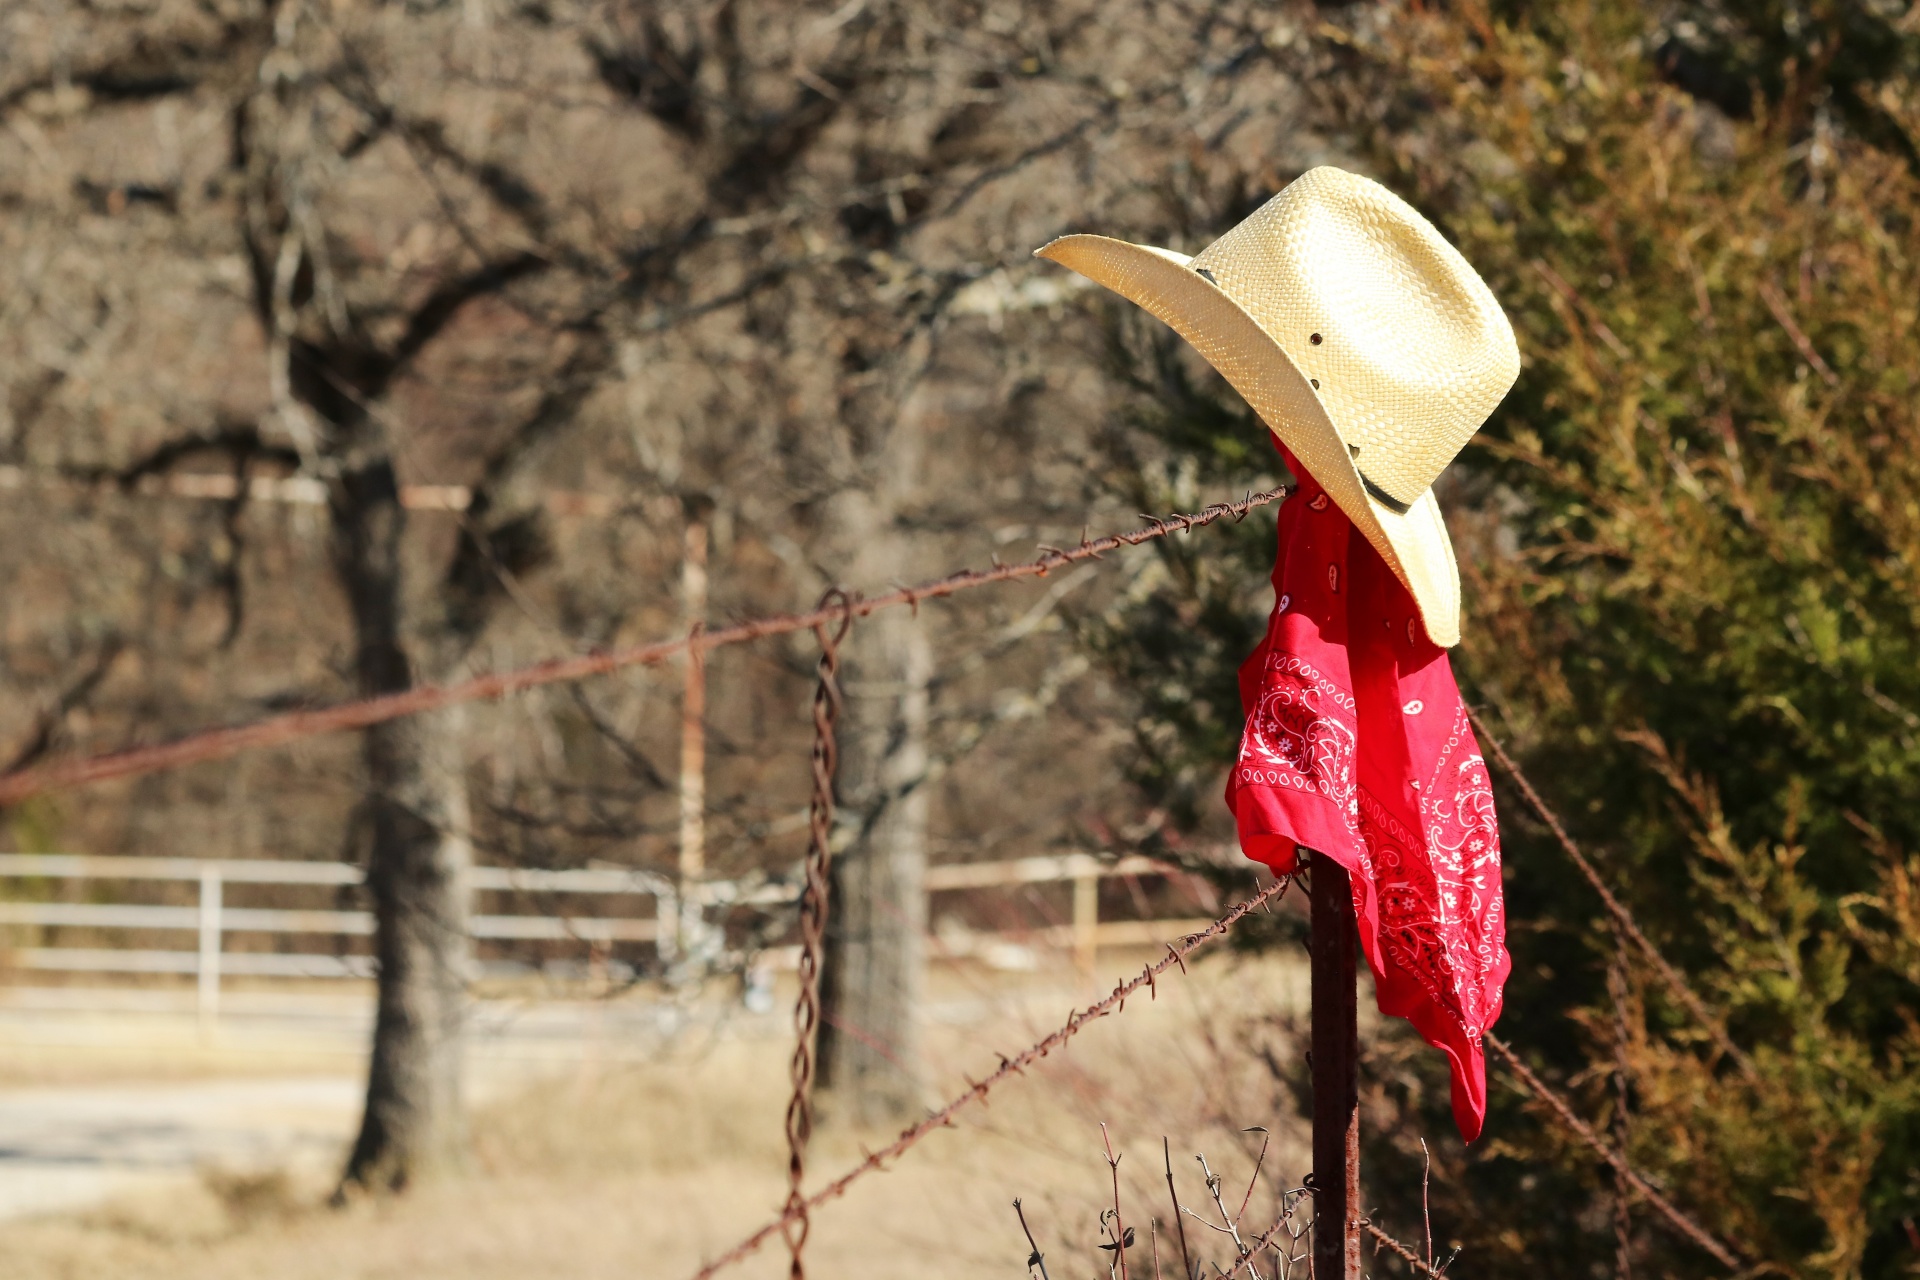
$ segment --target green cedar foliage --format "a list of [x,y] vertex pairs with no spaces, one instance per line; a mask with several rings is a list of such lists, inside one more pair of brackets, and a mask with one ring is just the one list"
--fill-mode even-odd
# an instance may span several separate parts
[[[1865,2],[1810,5],[1517,4],[1408,13],[1340,39],[1340,74],[1320,80],[1327,108],[1380,176],[1427,211],[1486,277],[1513,317],[1526,365],[1513,393],[1442,483],[1469,603],[1455,671],[1645,930],[1726,1022],[1757,1075],[1731,1064],[1609,928],[1596,898],[1511,789],[1500,791],[1515,967],[1500,1031],[1681,1206],[1771,1275],[1885,1277],[1920,1274],[1920,618],[1920,187],[1912,138],[1920,137],[1919,10]],[[1487,1137],[1467,1151],[1450,1131],[1440,1058],[1397,1027],[1374,1036],[1368,1096],[1368,1204],[1403,1239],[1419,1233],[1421,1135],[1434,1151],[1434,1235],[1465,1250],[1455,1269],[1477,1277],[1608,1274],[1616,1268],[1615,1186],[1593,1155],[1514,1089],[1497,1066]],[[1215,564],[1184,563],[1093,634],[1143,695],[1141,783],[1178,818],[1202,823],[1238,731],[1231,670],[1257,638],[1270,550],[1248,535]],[[1192,475],[1240,484],[1259,429],[1132,328],[1124,350],[1149,429],[1174,459],[1134,477]],[[1725,1270],[1635,1203],[1625,1245],[1638,1275],[1708,1276]]]

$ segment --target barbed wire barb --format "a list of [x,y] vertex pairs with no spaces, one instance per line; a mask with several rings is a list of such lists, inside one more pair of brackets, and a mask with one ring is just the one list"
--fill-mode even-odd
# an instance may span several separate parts
[[1376,1248],[1383,1248],[1397,1256],[1410,1265],[1418,1274],[1430,1277],[1434,1280],[1442,1280],[1444,1268],[1437,1269],[1418,1255],[1414,1250],[1380,1228],[1369,1219],[1361,1219],[1360,1226],[1376,1243]]

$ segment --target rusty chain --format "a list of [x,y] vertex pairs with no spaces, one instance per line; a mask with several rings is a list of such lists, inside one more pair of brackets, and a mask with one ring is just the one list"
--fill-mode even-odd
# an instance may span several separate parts
[[[810,629],[837,620],[843,610],[821,607],[807,613],[768,615],[671,639],[609,651],[598,651],[480,675],[446,685],[420,685],[402,692],[268,717],[251,723],[199,732],[168,742],[65,760],[0,775],[0,808],[42,792],[162,771],[326,734],[358,729],[467,702],[492,700],[537,687],[592,677],[631,667],[657,665],[689,650],[704,653],[729,645]],[[946,577],[868,597],[855,597],[846,612],[861,618],[888,607],[911,606],[989,584],[1046,575],[1055,568],[1101,558],[1105,552],[1205,526],[1223,519],[1241,520],[1252,510],[1280,501],[1291,490],[1284,486],[1235,501],[1209,505],[1198,513],[1146,518],[1150,526],[1082,542],[1068,549],[1045,547],[1035,560],[983,570],[964,569]]]
[[800,952],[799,986],[794,1015],[796,1041],[791,1064],[792,1093],[784,1120],[789,1152],[788,1195],[781,1222],[790,1255],[790,1280],[804,1280],[803,1252],[810,1230],[810,1210],[803,1193],[806,1150],[812,1127],[811,1095],[815,1066],[815,1039],[820,1016],[820,979],[823,944],[830,903],[829,876],[837,762],[835,727],[843,702],[838,682],[839,648],[851,630],[855,599],[839,587],[831,588],[821,599],[821,609],[839,609],[838,629],[830,630],[825,621],[814,627],[821,649],[812,712],[814,731],[811,758],[810,842],[804,868],[805,884],[799,911]]

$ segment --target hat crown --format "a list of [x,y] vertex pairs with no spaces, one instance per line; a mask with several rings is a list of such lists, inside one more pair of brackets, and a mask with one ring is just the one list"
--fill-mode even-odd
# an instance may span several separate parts
[[1454,247],[1418,212],[1380,184],[1331,166],[1304,174],[1192,260],[1191,269],[1202,272],[1254,319],[1309,379],[1369,488],[1403,508],[1424,493],[1486,419],[1518,376],[1519,354],[1511,326],[1488,287]]

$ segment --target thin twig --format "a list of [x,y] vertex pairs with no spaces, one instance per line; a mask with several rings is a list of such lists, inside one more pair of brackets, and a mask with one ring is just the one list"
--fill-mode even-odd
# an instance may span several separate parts
[[1423,1155],[1422,1199],[1426,1265],[1432,1271],[1434,1257],[1430,1208],[1430,1176],[1431,1162],[1430,1153],[1424,1138],[1420,1138]]
[[1830,388],[1840,385],[1840,378],[1820,354],[1806,334],[1796,322],[1787,306],[1786,299],[1772,282],[1764,279],[1759,282],[1758,291],[1764,304],[1788,336],[1801,356],[1821,377]]
[[1184,1228],[1181,1206],[1178,1199],[1170,1158],[1170,1143],[1163,1134],[1163,1156],[1166,1166],[1166,1180],[1168,1186],[1181,1248],[1183,1271],[1183,1280],[1194,1280],[1194,1272]]
[[1270,1132],[1264,1128],[1257,1127],[1244,1130],[1242,1132],[1260,1131],[1263,1136],[1262,1146],[1256,1160],[1256,1164],[1241,1206],[1236,1216],[1236,1221],[1245,1214],[1262,1169],[1270,1141]]
[[1117,1258],[1118,1272],[1122,1280],[1130,1280],[1126,1255],[1127,1237],[1125,1225],[1121,1213],[1117,1171],[1120,1157],[1113,1152],[1107,1125],[1102,1121],[1101,1126],[1106,1160],[1109,1165],[1112,1182],[1113,1204],[1113,1223],[1111,1231]]
[[[1624,938],[1616,932],[1616,953],[1608,968],[1608,986],[1614,1014],[1614,1063],[1613,1080],[1615,1096],[1614,1143],[1623,1156],[1631,1152],[1630,1097],[1627,1008],[1630,996]],[[1629,1203],[1629,1187],[1616,1171],[1613,1220],[1616,1280],[1631,1280],[1632,1224]]]
[[1208,1190],[1222,1218],[1226,1232],[1233,1240],[1238,1253],[1236,1264],[1247,1257],[1249,1252],[1237,1229],[1238,1218],[1228,1215],[1220,1194],[1223,1179],[1208,1167],[1203,1154],[1195,1156],[1202,1166]]
[[1021,1200],[1016,1197],[1012,1202],[1031,1249],[1028,1261],[1029,1275],[1033,1267],[1038,1267],[1042,1280],[1050,1280],[1045,1267],[1043,1255],[1032,1232],[1025,1219]]

